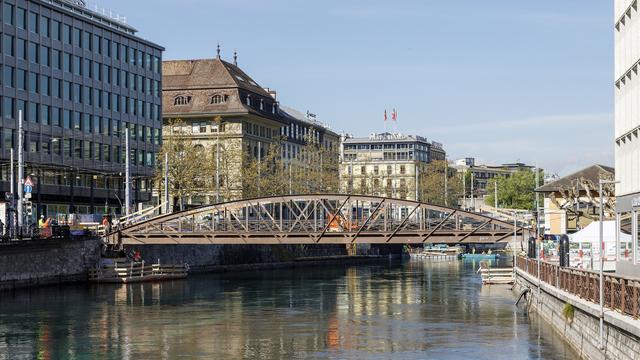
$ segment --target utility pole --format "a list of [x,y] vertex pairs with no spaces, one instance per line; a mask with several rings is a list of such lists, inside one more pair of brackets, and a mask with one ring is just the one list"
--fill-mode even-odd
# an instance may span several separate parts
[[220,187],[219,189],[220,180],[219,176],[220,176],[219,172],[220,162],[220,150],[219,143],[220,139],[221,121],[222,120],[220,116],[216,116],[215,120],[217,124],[216,149],[216,173],[215,177],[216,185],[216,203],[220,203]]
[[444,202],[445,206],[448,206],[448,163],[445,156],[445,163],[444,182]]
[[129,128],[125,128],[126,133],[125,136],[125,150],[126,154],[125,161],[125,215],[129,216],[131,212],[130,205],[131,207],[130,188],[131,184],[130,173],[130,159],[131,155],[130,150],[129,132],[130,132]]
[[[540,209],[539,198],[539,194],[537,191],[535,192],[536,200],[536,235],[538,236],[542,235],[540,229]],[[536,189],[539,187],[539,169],[536,163],[535,172],[535,185]]]
[[165,214],[168,214],[170,209],[169,202],[169,171],[168,167],[169,163],[168,157],[168,153],[165,153],[164,166],[164,182],[165,186],[164,190]]
[[[415,168],[415,187],[416,185],[415,192],[415,199],[416,201],[420,201],[419,198],[419,168],[418,163],[416,163]],[[445,187],[445,193],[446,191],[446,185]]]
[[497,178],[494,182],[494,207],[497,211],[498,207],[498,191]]
[[15,211],[15,191],[14,187],[15,183],[14,166],[14,151],[13,146],[10,150],[10,185],[11,201],[10,203],[12,211],[9,212],[9,217],[7,223],[10,227],[10,231],[9,235],[13,238],[15,234],[15,225],[13,211]]
[[23,186],[24,170],[23,137],[23,111],[19,109],[18,116],[19,116],[18,123],[18,174],[18,208],[17,210],[18,234],[21,238],[22,234],[22,229],[24,220],[23,217]]
[[470,193],[471,199],[471,208],[474,212],[475,211],[475,207],[474,190],[474,175],[472,171],[471,174],[471,190],[470,188],[471,195]]
[[466,169],[464,169],[462,178],[463,182],[463,202],[462,206],[463,210],[466,210]]
[[[599,288],[599,303],[600,307],[599,322],[599,331],[600,349],[604,350],[604,282],[603,273],[605,250],[605,245],[603,231],[604,209],[603,188],[603,184],[615,184],[619,181],[611,180],[607,180],[599,179],[599,228],[600,250]],[[634,253],[638,250],[634,247]],[[616,228],[616,232],[618,232],[619,228]],[[616,249],[617,253],[618,249]]]

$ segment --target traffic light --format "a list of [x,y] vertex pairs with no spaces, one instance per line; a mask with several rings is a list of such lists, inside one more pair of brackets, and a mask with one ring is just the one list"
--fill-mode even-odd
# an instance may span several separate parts
[[31,201],[26,201],[24,202],[25,212],[27,216],[32,216],[33,212],[32,203]]

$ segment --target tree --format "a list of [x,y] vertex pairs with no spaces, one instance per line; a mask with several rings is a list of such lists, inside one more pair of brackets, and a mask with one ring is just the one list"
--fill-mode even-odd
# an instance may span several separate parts
[[[445,205],[453,207],[457,205],[457,200],[462,191],[462,180],[455,170],[449,167],[445,160],[435,160],[425,166],[419,175],[419,190],[420,200],[428,203],[440,205]],[[446,178],[446,187],[445,184],[445,176]]]
[[[168,136],[165,137],[162,147],[157,158],[159,162],[163,162],[166,154],[169,162],[169,193],[175,198],[177,198],[181,211],[184,207],[184,201],[191,196],[202,191],[206,184],[206,177],[202,170],[205,166],[206,157],[204,147],[193,142],[190,136],[191,132],[190,127],[186,126],[180,119],[175,119],[170,122],[166,128],[165,132]],[[162,183],[163,179],[163,173],[159,172],[156,175],[156,183]]]
[[[535,204],[536,172],[529,170],[519,170],[508,176],[501,176],[489,181],[486,188],[487,194],[485,198],[485,203],[490,205],[494,204],[495,200],[494,196],[496,183],[498,188],[498,203],[500,207],[514,209],[535,210]],[[538,175],[539,179],[543,179],[543,174],[542,170],[538,170]]]

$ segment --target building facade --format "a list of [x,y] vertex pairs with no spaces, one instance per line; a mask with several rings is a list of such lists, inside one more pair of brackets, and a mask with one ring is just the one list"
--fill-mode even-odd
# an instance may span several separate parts
[[[544,219],[544,234],[549,235],[561,235],[575,232],[585,227],[598,218],[599,214],[599,199],[598,182],[599,178],[613,179],[616,171],[610,167],[602,165],[594,165],[547,183],[535,190],[544,195],[543,209]],[[605,206],[604,216],[611,215]],[[606,202],[610,200],[608,195],[604,194]]]
[[640,60],[640,13],[635,0],[614,0],[614,94],[614,121],[615,125],[614,137],[616,180],[620,182],[616,184],[616,203],[617,221],[622,230],[632,234],[633,244],[633,263],[640,263],[638,252],[638,221],[640,205],[640,138],[640,108],[638,107],[640,90],[640,77],[638,73],[638,68]]
[[[521,163],[508,163],[500,165],[490,165],[476,164],[474,158],[463,158],[455,160],[453,166],[458,172],[463,174],[463,178],[465,182],[464,187],[464,193],[461,205],[465,208],[477,208],[485,205],[483,199],[487,194],[487,186],[499,177],[508,177],[515,172],[521,170],[530,170],[535,167]],[[493,206],[493,204],[486,204],[486,205]]]
[[422,136],[384,133],[358,138],[345,136],[342,142],[340,172],[341,191],[348,193],[364,194],[413,200],[419,198],[417,190],[419,183],[418,179],[421,172],[425,170],[427,164],[435,160],[445,160],[447,154],[440,143],[428,141]]
[[94,12],[83,6],[83,2],[55,0],[2,0],[2,69],[0,137],[0,156],[5,165],[1,169],[2,190],[9,191],[9,161],[11,148],[17,153],[18,114],[23,113],[26,173],[35,181],[32,200],[37,206],[37,214],[55,215],[73,213],[86,214],[107,212],[120,214],[124,197],[125,130],[130,132],[131,172],[133,179],[132,199],[135,204],[150,200],[150,179],[154,171],[155,155],[161,144],[161,69],[162,47],[136,36],[136,29],[120,21]]
[[[273,145],[280,145],[281,158],[285,164],[298,163],[305,144],[312,140],[324,147],[332,149],[337,164],[339,136],[325,125],[302,116],[299,112],[289,108],[281,108],[275,91],[262,87],[239,67],[235,55],[233,63],[222,60],[219,49],[217,57],[212,59],[165,61],[163,65],[164,133],[165,140],[170,141],[177,121],[189,130],[181,133],[206,149],[220,148],[220,162],[219,173],[220,202],[245,197],[242,170],[250,159],[263,159]],[[210,191],[204,191],[187,199],[187,205],[209,204],[215,202],[216,193]]]

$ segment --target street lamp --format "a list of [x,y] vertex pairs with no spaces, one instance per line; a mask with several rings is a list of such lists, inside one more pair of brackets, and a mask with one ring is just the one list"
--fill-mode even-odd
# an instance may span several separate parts
[[[604,256],[604,252],[605,248],[603,230],[604,205],[603,198],[603,184],[616,184],[620,181],[599,179],[599,226],[600,248],[600,258],[599,281],[599,290],[600,312],[599,326],[600,334],[600,348],[604,350],[604,340],[603,336],[604,330],[604,283],[603,278]],[[616,227],[616,233],[618,230]]]

